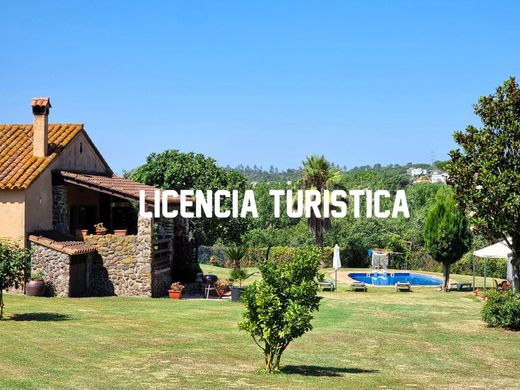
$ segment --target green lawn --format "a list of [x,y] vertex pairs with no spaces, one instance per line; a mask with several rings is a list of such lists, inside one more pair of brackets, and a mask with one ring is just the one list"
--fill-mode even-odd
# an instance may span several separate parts
[[130,298],[36,298],[14,295],[6,295],[6,318],[0,322],[0,389],[187,389],[260,388],[275,389],[464,388],[520,388],[520,333],[488,328],[479,319],[481,304],[468,293],[441,293],[429,288],[422,288],[410,293],[396,293],[390,288],[371,288],[368,293],[325,292],[321,309],[313,322],[314,329],[289,347],[283,359],[284,372],[272,376],[261,372],[261,352],[246,334],[238,330],[236,325],[241,316],[242,305],[227,301],[181,300]]

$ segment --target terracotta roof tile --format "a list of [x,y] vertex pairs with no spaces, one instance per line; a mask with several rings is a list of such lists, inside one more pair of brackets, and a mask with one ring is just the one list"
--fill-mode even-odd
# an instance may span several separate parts
[[[84,173],[80,172],[60,171],[59,173],[65,182],[116,196],[133,201],[138,201],[140,189],[145,191],[145,198],[148,203],[154,202],[154,192],[156,188],[121,177],[110,174]],[[180,197],[175,198],[169,198],[169,203],[180,203]]]
[[72,240],[67,236],[65,236],[55,231],[50,231],[46,232],[41,232],[28,236],[29,241],[33,242],[38,244],[55,250],[70,255],[77,255],[95,252],[97,249],[89,245],[82,241],[76,241]]
[[46,157],[33,157],[33,129],[31,124],[0,124],[0,190],[21,190],[26,189],[76,135],[83,130],[83,124],[49,124],[49,155]]
[[32,98],[32,100],[31,104],[33,107],[38,106],[47,106],[51,107],[50,103],[50,99],[47,97],[35,97],[37,98]]

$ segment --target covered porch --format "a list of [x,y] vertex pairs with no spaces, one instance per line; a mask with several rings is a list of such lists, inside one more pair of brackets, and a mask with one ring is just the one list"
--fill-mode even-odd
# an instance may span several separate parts
[[[72,242],[81,243],[89,254],[83,257],[85,265],[82,278],[86,286],[83,295],[97,296],[104,295],[149,296],[156,297],[165,296],[172,281],[175,277],[174,271],[179,264],[197,264],[196,246],[188,240],[188,222],[184,219],[159,219],[140,217],[138,210],[139,192],[144,189],[146,196],[146,206],[151,207],[155,188],[117,176],[65,171],[53,172],[53,232],[36,232],[30,239],[32,247],[42,249],[34,252],[33,261],[33,269],[45,263],[39,257],[58,259],[58,263],[50,273],[51,284],[71,280],[70,270],[76,259],[60,251],[61,246],[73,245]],[[71,297],[70,286],[59,288],[59,295]],[[101,223],[107,229],[103,232],[96,232],[95,225]],[[172,207],[178,207],[178,200],[172,198]],[[62,275],[57,275],[55,269],[61,270]],[[46,245],[51,240],[53,245]],[[48,251],[56,255],[51,256]]]

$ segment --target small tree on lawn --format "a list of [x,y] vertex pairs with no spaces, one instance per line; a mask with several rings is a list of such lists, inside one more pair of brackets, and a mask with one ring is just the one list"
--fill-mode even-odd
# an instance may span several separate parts
[[319,308],[318,286],[317,282],[319,270],[320,252],[317,248],[301,248],[296,251],[289,262],[271,263],[267,259],[259,265],[262,275],[262,279],[246,287],[242,300],[245,304],[244,318],[239,325],[240,329],[247,331],[264,353],[264,364],[267,372],[279,371],[280,365],[280,359],[290,342],[312,329],[311,321],[313,317],[313,312]]
[[30,262],[30,252],[15,245],[10,243],[0,241],[0,319],[2,319],[4,306],[3,297],[3,290],[13,287],[17,288],[24,283],[28,274],[28,270]]
[[450,176],[449,181],[453,187],[459,204],[472,218],[472,224],[479,231],[491,239],[503,239],[512,250],[514,267],[513,282],[515,290],[520,291],[520,127],[520,89],[515,79],[511,78],[498,87],[495,94],[482,97],[474,107],[475,113],[480,117],[483,127],[467,126],[466,130],[455,132],[454,137],[460,148],[450,152],[451,160],[446,168]]
[[468,251],[471,241],[471,235],[467,218],[464,215],[458,208],[454,198],[452,190],[448,187],[443,186],[438,191],[436,195],[435,202],[429,210],[425,222],[425,229],[424,234],[425,248],[430,255],[436,260],[442,263],[444,280],[443,283],[443,291],[447,291],[449,284],[450,266],[461,258],[464,253]]

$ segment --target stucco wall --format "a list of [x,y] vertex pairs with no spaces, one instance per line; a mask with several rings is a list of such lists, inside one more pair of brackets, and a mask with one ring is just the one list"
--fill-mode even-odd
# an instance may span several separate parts
[[50,230],[53,228],[52,221],[52,178],[51,171],[47,169],[34,181],[26,191],[25,200],[25,229],[26,233],[31,233],[37,231]]
[[62,169],[60,170],[83,171],[103,173],[107,171],[107,168],[101,159],[97,155],[84,135],[79,133],[59,155],[51,165],[51,170]]
[[23,240],[25,239],[25,232],[24,228],[25,220],[25,193],[22,191],[0,191],[0,238]]

